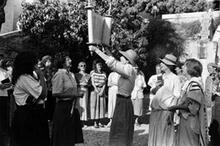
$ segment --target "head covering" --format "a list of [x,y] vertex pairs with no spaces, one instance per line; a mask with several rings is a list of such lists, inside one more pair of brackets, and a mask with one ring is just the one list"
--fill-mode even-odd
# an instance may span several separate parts
[[174,65],[172,66],[176,65],[177,58],[173,55],[172,54],[167,54],[163,59],[159,59],[165,64],[168,65]]
[[207,68],[210,67],[218,68],[216,67],[218,67],[217,64],[210,62],[212,63],[208,63]]
[[43,56],[41,61],[43,65],[44,64],[48,61],[46,60],[51,60],[51,56],[47,55],[45,56]]
[[126,51],[119,51],[127,60],[128,58],[128,60],[131,64],[136,66],[136,63],[135,63],[138,58],[138,56],[136,52],[134,50],[130,49]]

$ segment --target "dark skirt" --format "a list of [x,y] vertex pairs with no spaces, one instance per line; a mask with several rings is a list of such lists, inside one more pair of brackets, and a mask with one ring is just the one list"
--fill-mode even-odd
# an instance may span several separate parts
[[47,115],[48,120],[52,120],[53,119],[53,115],[56,102],[56,97],[55,99],[52,95],[52,91],[48,91],[47,94],[47,101],[45,103],[45,107]]
[[134,127],[133,115],[134,115],[133,107],[132,102],[130,98],[121,96],[122,95],[117,95],[116,104],[111,126],[110,130],[109,145],[112,146],[131,146],[133,141]]
[[15,112],[13,122],[12,124],[13,136],[14,145],[19,146],[49,146],[50,144],[49,135],[49,131],[48,124],[45,111],[43,107],[43,105],[32,105],[28,106],[18,106]]
[[53,124],[53,133],[52,131],[53,146],[72,146],[77,143],[83,143],[83,141],[82,124],[80,120],[80,116],[78,110],[76,109],[74,109],[72,116],[71,113],[72,101],[59,101],[56,105],[54,113]]

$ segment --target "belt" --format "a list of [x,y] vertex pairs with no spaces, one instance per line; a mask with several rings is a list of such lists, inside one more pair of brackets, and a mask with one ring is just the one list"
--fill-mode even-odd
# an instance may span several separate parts
[[57,100],[58,102],[63,101],[73,101],[73,98],[57,98]]
[[127,96],[119,94],[117,94],[117,98],[130,99],[131,99],[131,96]]
[[40,109],[44,108],[44,104],[37,104],[29,105],[25,104],[27,105],[18,105],[16,106],[18,110],[19,109]]

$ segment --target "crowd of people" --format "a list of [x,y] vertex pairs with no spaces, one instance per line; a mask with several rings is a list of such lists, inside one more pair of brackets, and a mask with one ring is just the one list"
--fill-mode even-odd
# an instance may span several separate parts
[[[92,120],[94,128],[99,128],[106,127],[110,128],[109,141],[109,146],[132,146],[134,130],[134,124],[139,125],[138,118],[143,115],[143,106],[149,106],[150,115],[148,145],[151,146],[206,146],[209,142],[214,146],[219,145],[220,126],[219,128],[220,117],[219,113],[220,109],[220,89],[219,85],[220,81],[220,70],[215,63],[208,64],[207,68],[210,74],[207,78],[204,86],[201,76],[203,69],[202,65],[197,59],[188,59],[183,63],[178,62],[178,59],[172,54],[166,54],[164,58],[156,65],[156,74],[150,77],[147,83],[144,74],[140,69],[137,64],[139,58],[135,50],[119,51],[120,56],[115,57],[103,51],[97,47],[90,46],[90,50],[98,55],[103,60],[94,60],[92,72],[87,73],[87,65],[85,61],[78,62],[77,73],[71,72],[72,64],[72,60],[70,56],[62,52],[52,56],[47,55],[38,60],[33,52],[27,52],[19,53],[13,62],[8,61],[4,61],[4,56],[0,55],[0,142],[0,146],[5,146],[9,136],[11,145],[20,146],[28,146],[32,145],[41,146],[72,146],[78,143],[84,143],[83,132],[83,128],[87,127],[88,120]],[[149,96],[150,101],[148,105],[143,105],[144,90],[148,86],[150,87]],[[108,75],[103,68],[104,62],[112,72]],[[110,122],[106,125],[102,124],[102,119],[108,117]]]

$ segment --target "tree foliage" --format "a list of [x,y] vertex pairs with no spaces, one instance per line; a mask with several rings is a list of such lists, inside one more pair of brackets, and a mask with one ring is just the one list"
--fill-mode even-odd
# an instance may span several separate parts
[[145,11],[152,14],[153,10],[153,6],[157,6],[158,10],[159,8],[158,14],[170,14],[179,13],[196,12],[203,11],[207,10],[207,7],[208,5],[206,0],[143,0],[142,2],[145,6],[146,4]]
[[[86,11],[87,1],[83,0],[75,0],[70,3],[66,4],[58,1],[45,3],[23,4],[23,11],[20,17],[19,24],[20,27],[25,34],[31,36],[32,40],[34,40],[41,50],[42,53],[54,52],[62,50],[66,50],[73,54],[75,58],[79,58],[89,56],[88,48],[86,44],[88,40],[87,23],[87,13]],[[112,29],[111,42],[111,46],[110,48],[113,53],[119,50],[125,50],[130,48],[136,50],[140,56],[141,60],[148,64],[150,69],[155,63],[157,58],[164,56],[165,54],[171,52],[178,56],[183,52],[183,40],[175,31],[174,27],[167,21],[156,19],[147,19],[143,15],[147,8],[147,0],[140,1],[112,0],[112,8],[110,11],[114,20]],[[108,15],[110,5],[109,0],[95,0],[94,9],[96,12],[102,15]]]

